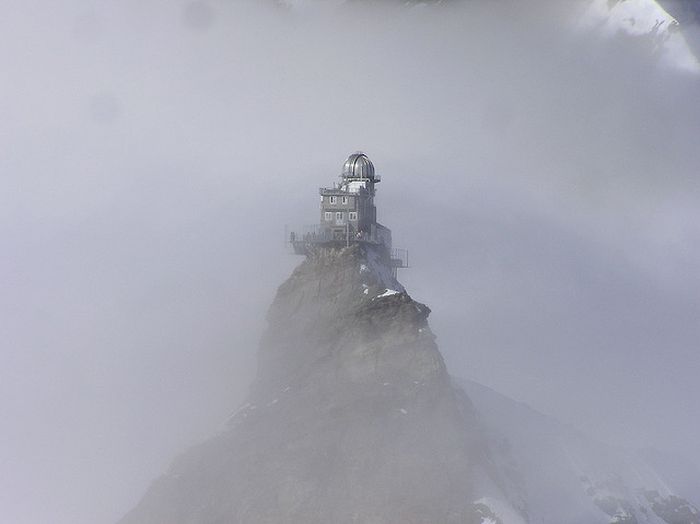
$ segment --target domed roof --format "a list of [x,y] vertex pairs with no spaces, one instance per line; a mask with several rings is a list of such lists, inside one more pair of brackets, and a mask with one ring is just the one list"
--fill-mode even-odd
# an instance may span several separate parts
[[343,166],[342,177],[345,178],[354,178],[375,179],[375,173],[373,164],[365,154],[361,152],[357,152],[350,155]]

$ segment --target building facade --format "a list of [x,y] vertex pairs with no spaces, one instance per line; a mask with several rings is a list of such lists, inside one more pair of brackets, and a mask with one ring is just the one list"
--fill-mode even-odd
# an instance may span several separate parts
[[329,188],[320,188],[319,192],[321,200],[320,211],[320,228],[328,232],[333,239],[340,240],[354,240],[363,239],[370,240],[377,225],[377,216],[374,198],[376,192],[375,185],[380,182],[380,178],[376,176],[373,164],[364,153],[358,152],[349,156],[343,167],[340,181]]
[[319,188],[320,200],[320,216],[318,225],[307,227],[302,231],[289,233],[289,240],[296,254],[306,254],[312,245],[344,245],[348,246],[352,243],[365,243],[377,245],[386,250],[396,267],[407,267],[407,255],[405,251],[392,249],[391,231],[377,222],[377,212],[375,204],[376,186],[381,180],[369,158],[363,152],[357,152],[350,155],[345,162],[338,181],[330,187]]

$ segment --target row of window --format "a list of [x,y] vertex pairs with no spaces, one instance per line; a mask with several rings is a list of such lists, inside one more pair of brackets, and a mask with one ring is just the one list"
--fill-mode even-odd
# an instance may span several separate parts
[[[337,204],[338,200],[338,196],[329,196],[329,203],[332,204]],[[341,199],[341,203],[344,205],[348,203],[349,199],[350,198],[346,196],[342,196]],[[323,197],[321,197],[322,202],[323,201]]]
[[[345,217],[345,212],[335,212],[335,221],[344,221]],[[357,221],[358,217],[356,212],[348,212],[348,219],[351,221]],[[333,212],[326,211],[325,214],[325,221],[329,221],[333,220]]]

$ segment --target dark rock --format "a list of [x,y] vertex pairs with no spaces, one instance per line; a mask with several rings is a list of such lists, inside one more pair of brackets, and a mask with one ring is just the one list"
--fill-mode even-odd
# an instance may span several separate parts
[[414,301],[393,278],[378,253],[358,245],[344,249],[320,249],[310,254],[278,291],[268,315],[269,326],[260,343],[258,373],[247,403],[233,416],[227,431],[179,457],[167,475],[156,481],[139,505],[120,522],[124,524],[313,523],[481,523],[484,509],[472,505],[473,468],[482,457],[470,409],[459,404],[427,321],[430,309]]

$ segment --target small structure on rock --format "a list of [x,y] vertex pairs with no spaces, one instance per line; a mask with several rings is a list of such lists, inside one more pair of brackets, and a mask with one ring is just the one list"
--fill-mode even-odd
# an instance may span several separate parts
[[393,248],[391,230],[377,222],[377,211],[374,202],[376,191],[375,186],[381,181],[381,177],[375,173],[374,165],[364,152],[357,152],[350,155],[344,163],[339,182],[334,183],[332,187],[320,187],[320,219],[318,224],[304,227],[302,231],[293,231],[289,233],[288,240],[296,254],[305,255],[317,246],[336,247],[348,247],[352,244],[363,244],[376,247],[388,260],[394,274],[398,268],[408,268],[408,254],[407,250]]

